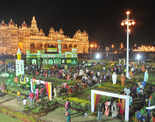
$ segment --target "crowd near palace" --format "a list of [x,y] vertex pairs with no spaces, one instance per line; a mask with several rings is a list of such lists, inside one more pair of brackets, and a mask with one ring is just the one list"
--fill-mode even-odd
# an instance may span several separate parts
[[0,54],[10,54],[8,55],[16,54],[17,50],[17,48],[20,48],[22,53],[25,54],[26,52],[26,50],[30,50],[32,53],[36,53],[38,49],[39,50],[45,50],[48,48],[57,48],[58,44],[57,40],[61,40],[62,48],[62,52],[70,51],[73,49],[71,48],[76,48],[78,52],[77,51],[78,54],[83,53],[88,53],[89,43],[88,39],[88,35],[85,31],[81,32],[80,30],[76,31],[72,38],[69,37],[65,35],[62,28],[59,29],[59,31],[54,30],[54,28],[50,28],[48,36],[46,36],[42,29],[39,29],[37,25],[37,21],[36,20],[34,16],[29,27],[24,20],[21,26],[16,26],[18,25],[14,23],[12,19],[11,19],[9,23],[7,24],[3,21],[1,22],[0,27]]

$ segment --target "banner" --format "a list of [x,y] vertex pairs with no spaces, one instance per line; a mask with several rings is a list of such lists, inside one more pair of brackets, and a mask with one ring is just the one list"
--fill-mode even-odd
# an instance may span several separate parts
[[45,82],[46,94],[47,92],[49,100],[52,100],[52,83],[50,82]]
[[34,77],[32,80],[32,87],[34,93],[36,89],[36,79]]
[[99,102],[101,96],[96,94],[94,95],[95,99],[94,98],[95,102],[94,101],[95,104],[95,108],[96,110],[96,106]]
[[48,94],[48,82],[45,82],[46,94]]
[[47,52],[58,52],[57,49],[58,48],[47,48]]
[[48,95],[50,102],[52,99],[52,86],[51,82],[48,82]]
[[24,75],[24,60],[16,60],[16,76],[23,75]]
[[22,84],[26,84],[26,77],[23,75],[21,75],[20,80],[21,85]]

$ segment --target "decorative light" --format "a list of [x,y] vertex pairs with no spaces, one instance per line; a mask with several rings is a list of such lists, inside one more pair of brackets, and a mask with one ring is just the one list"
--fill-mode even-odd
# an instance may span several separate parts
[[92,44],[90,44],[90,47],[93,48],[95,46]]
[[128,16],[131,12],[130,11],[126,11],[126,13]]
[[127,26],[129,22],[127,21],[125,23]]
[[111,47],[114,48],[115,47],[113,43]]
[[130,26],[133,24],[130,22],[127,24]]
[[132,25],[135,25],[135,21],[132,21]]
[[129,34],[131,31],[131,29],[128,29]]
[[97,48],[97,44],[95,44],[95,48]]
[[125,47],[124,46],[122,42],[121,41],[120,47],[121,49]]
[[121,26],[124,26],[124,22],[123,23],[122,21]]
[[149,46],[141,45],[143,46],[136,48],[138,49],[133,49],[133,51],[138,52],[155,52],[155,46]]

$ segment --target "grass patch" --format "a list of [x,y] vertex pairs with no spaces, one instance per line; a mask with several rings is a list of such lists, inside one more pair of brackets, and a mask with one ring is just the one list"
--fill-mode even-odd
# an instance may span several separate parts
[[2,113],[0,113],[0,122],[23,122],[21,121],[16,119]]

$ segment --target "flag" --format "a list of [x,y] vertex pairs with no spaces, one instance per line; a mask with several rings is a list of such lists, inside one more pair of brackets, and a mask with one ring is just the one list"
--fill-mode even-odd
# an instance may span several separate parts
[[30,80],[31,86],[31,91],[33,94],[33,79]]
[[98,104],[100,99],[100,95],[95,94],[94,96],[95,98],[94,97],[95,103],[94,101],[95,105],[95,110],[96,108],[97,103]]
[[49,100],[52,100],[52,86],[51,82],[48,82],[48,94]]
[[45,82],[46,94],[48,94],[48,82]]

